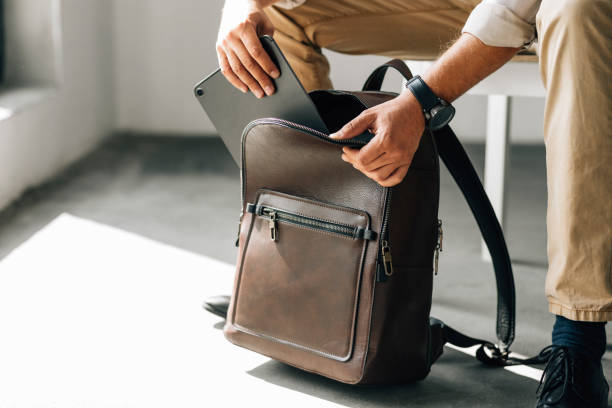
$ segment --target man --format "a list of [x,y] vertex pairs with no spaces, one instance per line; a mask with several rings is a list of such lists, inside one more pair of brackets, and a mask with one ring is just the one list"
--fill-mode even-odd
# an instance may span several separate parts
[[[552,335],[554,350],[545,372],[537,407],[607,407],[608,385],[603,375],[601,361],[606,345],[604,325],[612,316],[612,71],[612,0],[486,0],[477,5],[475,0],[284,0],[227,0],[221,25],[217,47],[220,66],[226,78],[244,92],[252,91],[259,99],[274,92],[272,81],[279,73],[258,42],[258,35],[273,34],[306,90],[331,88],[329,66],[320,48],[352,54],[376,54],[407,59],[435,59],[443,47],[461,32],[460,36],[422,77],[436,97],[451,102],[508,61],[520,50],[537,40],[541,75],[548,93],[544,121],[548,184],[548,212],[547,216],[549,268],[546,281],[546,291],[550,312],[557,316]],[[365,111],[331,137],[347,139],[369,129],[376,136],[362,149],[343,148],[342,159],[383,186],[397,185],[406,174],[426,123],[422,107],[413,92],[404,92],[395,99]],[[207,307],[224,315],[227,305],[227,298],[209,300]]]

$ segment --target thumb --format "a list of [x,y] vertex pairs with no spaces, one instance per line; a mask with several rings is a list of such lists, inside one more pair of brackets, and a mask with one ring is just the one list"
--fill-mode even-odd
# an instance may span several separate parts
[[267,16],[265,13],[261,12],[261,17],[259,22],[258,20],[257,29],[258,35],[261,36],[266,35],[273,36],[275,30],[274,26],[271,21]]
[[375,119],[375,115],[368,113],[364,112],[351,121],[346,124],[338,131],[329,135],[332,139],[348,139],[363,133],[370,128]]

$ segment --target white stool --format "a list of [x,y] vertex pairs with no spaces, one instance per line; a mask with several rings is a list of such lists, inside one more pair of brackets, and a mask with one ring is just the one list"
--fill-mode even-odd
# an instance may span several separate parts
[[[472,95],[486,95],[488,99],[487,116],[484,186],[501,225],[505,229],[506,174],[508,167],[508,148],[510,140],[510,106],[511,98],[515,96],[545,97],[545,90],[541,82],[536,56],[527,55],[516,57],[510,62],[472,88],[467,94]],[[432,65],[434,61],[405,61],[414,75],[421,75]],[[481,247],[482,259],[490,260],[489,252],[483,242]]]

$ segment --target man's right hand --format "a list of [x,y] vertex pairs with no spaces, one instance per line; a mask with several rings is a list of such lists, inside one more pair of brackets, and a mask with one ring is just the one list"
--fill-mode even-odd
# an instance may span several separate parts
[[259,37],[263,35],[271,35],[275,32],[273,25],[263,11],[263,7],[267,6],[275,2],[274,0],[227,0],[224,8],[216,46],[219,63],[222,72],[226,79],[237,88],[243,92],[250,90],[256,97],[261,98],[266,94],[271,95],[275,91],[273,83],[270,77],[275,78],[279,77],[279,71],[262,46]]

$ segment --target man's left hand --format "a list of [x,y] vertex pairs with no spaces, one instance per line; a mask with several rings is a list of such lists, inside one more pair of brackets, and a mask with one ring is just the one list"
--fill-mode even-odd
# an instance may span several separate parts
[[419,103],[411,92],[404,92],[399,96],[389,101],[366,110],[338,131],[330,136],[334,139],[348,139],[356,136],[368,130],[375,135],[366,145],[359,149],[343,146],[342,160],[349,162],[358,170],[384,187],[390,187],[400,183],[406,174],[419,144],[425,125],[424,116]]

